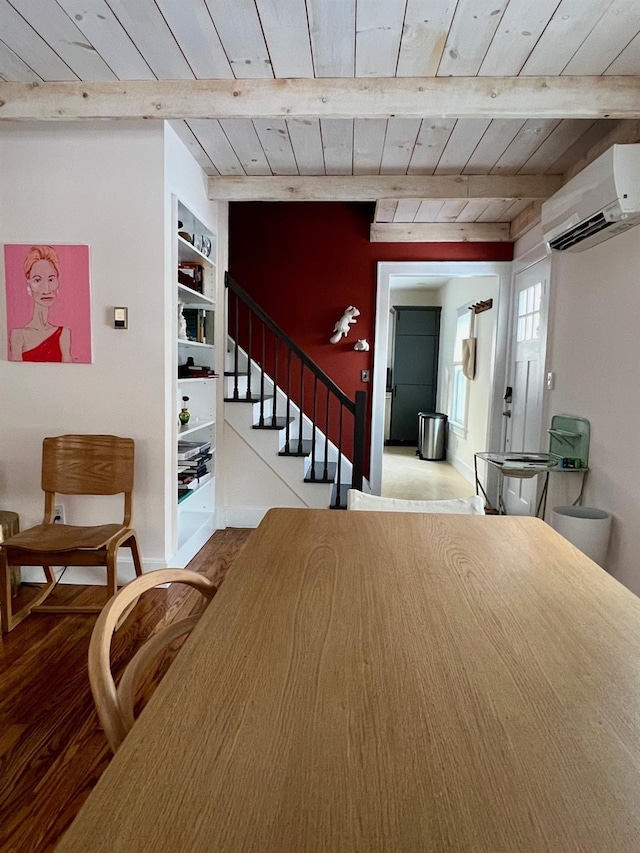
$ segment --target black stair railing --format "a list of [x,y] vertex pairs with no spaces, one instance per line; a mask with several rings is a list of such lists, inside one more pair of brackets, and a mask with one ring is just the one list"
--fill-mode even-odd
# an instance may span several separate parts
[[[351,487],[361,490],[363,485],[365,444],[366,392],[357,390],[353,401],[339,387],[264,311],[255,301],[227,272],[224,283],[229,291],[229,314],[234,318],[231,327],[234,331],[233,352],[234,377],[232,401],[250,400],[252,392],[252,372],[259,369],[259,427],[277,426],[277,394],[275,390],[271,404],[271,413],[265,410],[265,364],[269,357],[274,387],[278,387],[278,369],[283,360],[280,351],[284,352],[286,374],[281,391],[285,396],[285,452],[300,455],[311,455],[309,479],[329,481],[329,436],[334,425],[332,439],[338,451],[335,495],[331,506],[339,507],[343,449],[346,429],[345,413],[353,418],[352,470]],[[307,452],[303,432],[303,416],[305,412],[305,381],[310,374],[313,397],[307,408],[312,425],[310,447]],[[247,355],[247,390],[240,394],[238,383],[240,338],[244,344]],[[300,411],[297,434],[293,436],[290,424],[292,399]],[[322,464],[318,466],[316,443],[318,431],[324,434],[324,448]],[[258,336],[261,362],[259,366],[252,364],[254,335]],[[298,400],[293,399],[291,388],[297,384]],[[299,371],[299,381],[295,382],[295,373]]]

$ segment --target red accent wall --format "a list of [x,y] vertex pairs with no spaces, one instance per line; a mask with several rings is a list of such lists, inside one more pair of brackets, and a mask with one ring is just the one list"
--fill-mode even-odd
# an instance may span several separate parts
[[[509,261],[514,256],[512,243],[369,243],[369,227],[373,219],[374,205],[360,203],[248,202],[230,204],[230,243],[229,270],[232,276],[284,330],[352,399],[356,390],[370,391],[370,383],[361,383],[361,370],[373,368],[377,262],[383,261]],[[362,313],[347,337],[334,346],[329,341],[334,325],[348,305],[355,305]],[[358,338],[366,338],[372,346],[369,353],[354,352],[353,347]]]

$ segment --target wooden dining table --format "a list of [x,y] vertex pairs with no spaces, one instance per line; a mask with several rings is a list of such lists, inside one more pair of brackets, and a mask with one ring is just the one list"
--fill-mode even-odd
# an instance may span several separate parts
[[535,518],[273,509],[251,535],[219,591],[59,845],[58,853],[233,853],[259,851],[274,853],[411,853],[415,851],[473,853],[637,853],[640,849],[640,600],[540,520]]

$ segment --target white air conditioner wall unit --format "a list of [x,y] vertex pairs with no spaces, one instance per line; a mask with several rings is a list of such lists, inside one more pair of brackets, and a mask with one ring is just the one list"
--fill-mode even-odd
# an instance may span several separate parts
[[640,144],[614,145],[569,181],[555,194],[542,204],[542,228],[547,251],[581,251],[606,240],[640,223]]

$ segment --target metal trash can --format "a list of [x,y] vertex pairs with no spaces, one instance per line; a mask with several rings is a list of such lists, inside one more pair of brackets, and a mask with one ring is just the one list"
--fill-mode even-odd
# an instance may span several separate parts
[[447,415],[440,413],[430,413],[418,412],[418,455],[421,460],[437,461],[444,460],[446,456]]

